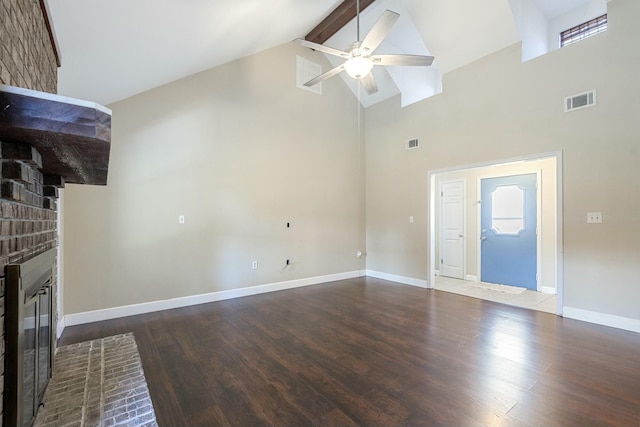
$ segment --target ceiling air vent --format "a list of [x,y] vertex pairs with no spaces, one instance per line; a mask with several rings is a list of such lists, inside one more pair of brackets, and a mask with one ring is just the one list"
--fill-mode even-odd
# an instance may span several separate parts
[[406,148],[407,150],[420,148],[419,147],[419,142],[418,138],[414,138],[416,139],[410,139],[406,141]]
[[565,112],[573,111],[574,110],[589,107],[596,105],[596,90],[591,91],[571,96],[565,98]]

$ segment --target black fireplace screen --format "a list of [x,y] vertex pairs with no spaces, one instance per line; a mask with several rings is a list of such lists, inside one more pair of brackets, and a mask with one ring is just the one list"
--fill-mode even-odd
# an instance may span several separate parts
[[52,295],[53,269],[56,250],[52,249],[24,263],[6,266],[6,338],[7,344],[5,359],[4,425],[22,427],[28,427],[32,425],[41,402],[52,371],[53,337]]

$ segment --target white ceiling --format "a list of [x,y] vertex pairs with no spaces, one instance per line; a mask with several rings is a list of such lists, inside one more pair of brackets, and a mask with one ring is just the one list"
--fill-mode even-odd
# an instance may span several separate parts
[[59,72],[59,92],[63,95],[91,100],[104,105],[181,78],[290,41],[306,34],[337,6],[342,0],[90,0],[48,0],[54,28],[61,53],[62,66]]
[[585,4],[585,0],[565,0],[561,1],[555,0],[536,0],[537,3],[540,10],[547,19],[553,19]]
[[[59,72],[59,94],[89,100],[106,105],[169,82],[290,41],[298,37],[303,37],[337,6],[342,0],[99,0],[47,0],[62,59],[62,66]],[[429,52],[436,57],[435,67],[443,74],[518,42],[520,37],[508,0],[395,0],[403,5]],[[557,13],[577,3],[582,4],[589,0],[534,0],[543,13]],[[333,46],[342,49],[347,46]]]

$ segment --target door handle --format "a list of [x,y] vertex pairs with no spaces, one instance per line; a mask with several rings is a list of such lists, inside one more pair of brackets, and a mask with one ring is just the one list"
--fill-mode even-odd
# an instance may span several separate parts
[[481,238],[480,236],[480,240],[483,241],[487,239],[487,237],[486,236],[482,236]]
[[460,233],[458,237],[461,238],[465,237],[461,234]]

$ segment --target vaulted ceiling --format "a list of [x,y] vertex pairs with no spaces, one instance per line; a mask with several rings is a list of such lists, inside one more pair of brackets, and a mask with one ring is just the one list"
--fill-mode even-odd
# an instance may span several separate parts
[[[62,57],[62,66],[59,73],[59,94],[108,104],[158,86],[288,42],[298,37],[303,37],[341,4],[341,0],[158,0],[48,0],[52,20]],[[520,41],[521,37],[511,4],[515,2],[533,2],[548,19],[553,15],[597,0],[378,0],[363,13],[363,20],[375,21],[374,17],[366,18],[366,13],[378,13],[375,5],[388,2],[402,8],[407,20],[399,29],[393,46],[402,48],[402,34],[418,34],[421,42],[436,59],[434,66],[443,74]],[[414,31],[406,31],[406,25],[413,25]]]

